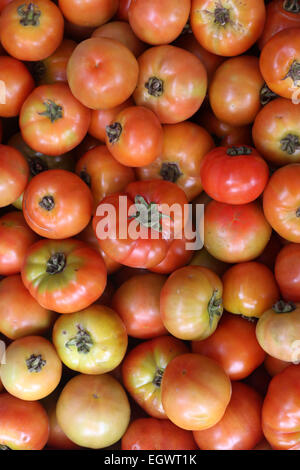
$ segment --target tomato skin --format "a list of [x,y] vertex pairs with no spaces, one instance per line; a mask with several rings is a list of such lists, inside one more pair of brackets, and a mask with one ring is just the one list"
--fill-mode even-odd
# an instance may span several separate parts
[[236,314],[243,315],[247,317],[260,317],[263,313],[274,305],[274,303],[280,299],[280,293],[272,271],[266,265],[253,261],[251,262],[239,263],[227,270],[223,277],[223,299],[224,309],[231,313]]
[[4,145],[0,145],[0,207],[4,207],[12,203],[21,195],[25,188],[29,178],[29,167],[27,162],[23,155],[17,150],[10,146]]
[[265,217],[260,205],[256,202],[240,205],[232,205],[221,203],[216,201],[212,201],[205,207],[204,220],[204,245],[208,252],[214,257],[222,261],[229,263],[238,263],[255,259],[262,253],[270,238],[272,229]]
[[[99,254],[85,243],[75,239],[68,239],[64,240],[42,240],[31,246],[27,253],[21,273],[23,282],[25,286],[36,300],[45,308],[61,313],[72,313],[86,308],[99,298],[105,289],[107,274],[105,265],[100,254]],[[64,254],[64,260],[56,254]],[[58,260],[59,267],[56,266]]]
[[[147,180],[156,178],[170,181],[175,183],[184,190],[189,201],[195,198],[202,190],[202,184],[200,176],[200,169],[204,156],[215,146],[212,138],[205,129],[192,122],[186,121],[176,124],[167,124],[163,126],[163,147],[157,158],[149,165],[142,166],[136,170],[137,175],[140,180]],[[174,163],[176,167],[174,172]]]
[[223,417],[215,426],[203,431],[197,431],[193,433],[195,440],[201,450],[251,450],[263,439],[263,434],[261,424],[261,410],[263,401],[261,396],[255,390],[240,382],[234,382],[232,385],[232,394],[231,399]]
[[191,265],[200,266],[207,268],[211,270],[217,274],[218,276],[222,276],[228,268],[230,265],[221,261],[216,259],[209,254],[207,250],[206,250],[204,246],[202,249],[196,251],[189,264]]
[[128,11],[132,0],[119,0],[119,4],[118,9],[116,15],[115,15],[118,20],[120,20],[128,22]]
[[[238,0],[230,0],[225,3],[220,2],[216,4],[214,0],[192,0],[192,4],[190,16],[190,24],[195,37],[204,48],[213,53],[223,56],[234,56],[242,54],[254,44],[261,34],[263,30],[266,14],[264,2],[260,0],[247,0],[241,4]],[[226,10],[218,17],[219,11],[216,8],[222,8]],[[225,26],[221,23],[225,20]]]
[[263,207],[265,216],[272,227],[280,236],[291,242],[300,243],[300,219],[298,214],[300,205],[300,195],[298,189],[298,185],[300,174],[300,163],[296,163],[287,165],[275,171],[269,181],[263,195]]
[[224,312],[217,329],[210,337],[204,340],[192,342],[192,352],[200,354],[209,357],[219,363],[231,380],[241,380],[249,376],[264,360],[265,356],[265,352],[260,346],[256,338],[255,329],[255,324],[239,316],[232,315],[226,312]]
[[23,199],[23,213],[26,221],[30,228],[40,235],[52,239],[62,239],[74,236],[83,230],[89,222],[92,215],[92,208],[93,206],[92,195],[86,184],[76,175],[65,170],[58,170],[48,170],[39,174],[31,180],[26,188]]
[[231,383],[228,377],[223,370],[214,360],[198,354],[188,353],[174,358],[168,365],[163,376],[162,383],[162,403],[167,416],[173,423],[182,428],[187,430],[198,431],[206,429],[213,426],[222,418],[231,398]]
[[269,169],[267,164],[255,149],[249,146],[235,146],[231,147],[217,147],[206,154],[202,161],[200,173],[204,191],[215,200],[223,203],[232,204],[246,204],[251,202],[258,198],[263,191],[269,178]]
[[[1,13],[0,26],[1,35],[0,33],[1,42],[6,51],[12,56],[23,61],[35,61],[42,60],[51,55],[57,48],[60,44],[63,38],[64,23],[62,14],[58,7],[51,1],[47,0],[35,0],[33,4],[23,0],[14,0],[7,5]],[[38,21],[28,19],[28,25],[21,23],[22,16],[19,12],[19,7],[23,7],[23,10],[29,18],[33,8],[34,12],[40,13],[38,16]]]
[[131,422],[126,432],[122,438],[121,445],[121,450],[197,450],[198,448],[191,432],[181,429],[168,420],[157,419],[153,418],[140,418]]
[[27,249],[38,239],[37,235],[27,226],[23,214],[17,211],[13,211],[6,214],[0,218],[0,275],[9,276],[7,275],[15,274],[20,272],[23,264]]
[[300,302],[300,264],[299,260],[300,256],[300,245],[292,243],[283,247],[278,254],[276,258],[275,265],[275,269],[274,273],[282,295],[285,300],[290,301],[296,302]]
[[[207,88],[207,73],[201,61],[191,53],[183,49],[170,45],[154,46],[147,50],[138,58],[139,70],[139,75],[136,89],[133,94],[134,102],[140,106],[145,106],[155,112],[161,122],[165,124],[172,124],[184,121],[192,116],[199,108],[204,100]],[[160,88],[156,93],[155,87]],[[177,90],[181,90],[179,94]]]
[[176,239],[171,242],[167,250],[165,258],[158,264],[155,266],[148,269],[152,272],[163,274],[169,274],[178,269],[188,264],[191,259],[193,255],[194,251],[186,248],[190,241],[184,237],[181,239]]
[[269,375],[272,377],[280,373],[287,367],[292,364],[289,362],[283,361],[267,354],[265,359],[264,362],[264,366]]
[[43,449],[47,442],[49,434],[49,420],[46,412],[42,405],[36,401],[25,401],[15,397],[7,393],[0,393],[0,444],[6,446],[13,450],[39,450]]
[[[67,76],[69,85],[73,94],[83,104],[91,109],[108,109],[119,105],[128,99],[131,95],[136,87],[138,76],[138,63],[132,52],[125,46],[118,41],[109,38],[97,37],[93,37],[82,42],[75,48],[69,60],[67,67]],[[98,68],[99,61],[103,66]]]
[[187,346],[181,341],[170,336],[161,336],[151,340],[145,341],[138,345],[127,354],[122,364],[122,377],[125,388],[134,399],[151,417],[163,419],[167,418],[166,413],[162,404],[161,392],[161,381],[167,366],[171,360],[178,356],[189,352]]
[[92,37],[105,37],[117,40],[124,44],[137,58],[146,49],[146,45],[136,36],[131,27],[127,22],[123,21],[113,21],[103,25],[98,28],[93,32]]
[[72,23],[79,26],[90,27],[96,27],[109,21],[113,17],[117,10],[118,6],[118,0],[70,0],[59,0],[58,4],[65,18]]
[[129,423],[130,417],[130,406],[125,391],[118,381],[108,374],[105,374],[93,376],[80,374],[70,380],[66,385],[60,395],[57,404],[56,410],[58,423],[66,435],[75,443],[80,446],[95,449],[105,448],[117,442],[123,436]]

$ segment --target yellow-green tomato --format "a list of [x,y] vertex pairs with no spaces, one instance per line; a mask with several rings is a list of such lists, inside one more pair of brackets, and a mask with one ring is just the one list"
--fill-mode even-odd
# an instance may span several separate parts
[[122,361],[127,349],[128,338],[125,326],[121,319],[115,311],[103,305],[92,305],[92,306],[79,312],[67,315],[63,315],[58,318],[53,329],[53,342],[63,363],[71,369],[86,374],[102,374],[110,371],[117,367]]

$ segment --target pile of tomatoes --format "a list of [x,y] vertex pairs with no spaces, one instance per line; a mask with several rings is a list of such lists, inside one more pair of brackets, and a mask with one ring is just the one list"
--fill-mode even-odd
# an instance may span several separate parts
[[[296,0],[147,0],[0,0],[0,347],[0,447],[4,449],[241,450],[300,449],[300,221],[300,2]],[[179,218],[167,209],[175,207],[185,216]],[[204,239],[201,247],[194,243],[199,234]],[[112,208],[116,218],[107,218]],[[200,218],[199,207],[205,207]]]

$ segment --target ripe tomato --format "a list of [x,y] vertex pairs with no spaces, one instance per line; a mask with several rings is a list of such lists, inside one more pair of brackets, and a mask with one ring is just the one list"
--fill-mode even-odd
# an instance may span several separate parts
[[207,268],[215,272],[218,276],[222,276],[226,270],[227,270],[230,265],[219,260],[218,260],[209,254],[207,250],[206,250],[204,246],[202,249],[196,251],[189,264],[191,265],[200,266]]
[[273,173],[264,192],[263,199],[263,205],[265,216],[268,221],[275,231],[282,237],[291,242],[300,243],[300,196],[299,189],[300,167],[300,163],[295,163],[284,166]]
[[196,340],[204,339],[211,335],[216,329],[223,311],[222,298],[223,287],[220,278],[212,271],[206,268],[198,266],[187,266],[174,271],[169,277],[162,288],[160,300],[160,307],[162,322],[169,332],[175,337],[186,340]]
[[99,298],[103,292],[105,287],[107,274],[105,265],[100,254],[99,254],[85,243],[75,239],[69,239],[65,240],[42,240],[31,246],[27,253],[21,273],[24,284],[34,298],[45,308],[61,313],[72,313],[86,308]]
[[223,56],[235,56],[243,53],[253,45],[262,33],[266,15],[265,6],[263,0],[247,0],[242,3],[238,0],[228,0],[215,2],[215,0],[192,0],[190,19],[191,28],[196,38],[204,48],[213,53]]
[[60,395],[57,404],[56,411],[58,424],[69,439],[80,446],[89,448],[98,449],[110,446],[119,440],[124,434],[129,423],[130,417],[130,406],[125,391],[118,381],[108,374],[95,375],[95,376],[80,374],[70,380],[66,385]]
[[275,276],[282,295],[285,300],[290,301],[296,302],[300,302],[300,245],[292,243],[283,247],[277,256],[275,264]]
[[181,341],[170,336],[162,336],[151,340],[143,342],[131,350],[126,356],[122,364],[122,375],[124,386],[137,403],[151,416],[155,418],[166,419],[166,413],[162,404],[161,395],[161,382],[167,366],[171,360],[178,356],[189,352],[187,346]]
[[36,176],[31,180],[26,188],[23,199],[23,211],[25,219],[30,228],[40,235],[52,239],[62,239],[74,236],[83,230],[89,222],[92,214],[93,204],[92,194],[86,184],[76,175],[65,170],[56,169],[43,172]]
[[223,277],[223,301],[224,309],[231,313],[236,314],[243,315],[247,317],[259,317],[267,310],[272,307],[275,302],[279,300],[280,296],[279,290],[272,272],[268,267],[255,261],[250,262],[239,263],[227,270]]
[[56,317],[55,313],[48,310],[39,305],[37,301],[33,298],[24,286],[20,275],[12,275],[0,281],[0,331],[7,337],[14,340],[29,335],[41,335],[47,332],[52,326]]
[[191,0],[174,0],[171,2],[168,0],[153,0],[150,2],[147,0],[132,0],[128,12],[128,16],[129,22],[134,32],[140,39],[149,44],[156,45],[168,44],[175,40],[182,31],[188,20],[191,6]]
[[61,42],[63,37],[64,22],[62,14],[58,7],[50,0],[35,0],[32,2],[28,0],[13,0],[4,9],[1,14],[0,25],[0,36],[1,42],[6,51],[12,56],[23,61],[35,61],[42,60],[51,55],[57,49]]
[[300,76],[299,72],[300,60],[300,32],[299,28],[289,28],[280,31],[276,34],[266,43],[261,52],[259,62],[262,75],[269,88],[278,95],[289,99],[298,98],[300,90],[298,84]]
[[265,359],[264,362],[264,366],[269,375],[272,377],[280,373],[287,367],[292,364],[289,362],[283,361],[267,354]]
[[262,397],[252,388],[240,382],[234,382],[232,385],[232,394],[230,402],[226,409],[225,413],[221,420],[214,426],[206,430],[201,431],[197,431],[193,433],[195,440],[200,449],[205,450],[252,450],[263,438],[261,422]]
[[207,73],[201,61],[193,54],[183,49],[170,45],[163,45],[161,46],[152,47],[144,52],[138,59],[139,69],[139,76],[136,88],[134,92],[133,97],[137,105],[141,106],[145,106],[154,111],[162,123],[170,124],[181,122],[191,117],[200,107],[204,99],[207,88]]
[[188,264],[190,261],[195,251],[187,247],[190,243],[192,239],[184,237],[181,239],[174,239],[168,247],[166,255],[164,259],[157,265],[148,269],[152,272],[163,274],[169,274],[178,269]]
[[2,11],[8,3],[9,3],[13,0],[0,0],[0,14]]
[[0,393],[0,442],[1,448],[15,450],[40,450],[44,448],[47,442],[49,434],[49,420],[46,412],[41,403],[34,401],[25,401],[17,398],[7,393]]
[[207,357],[197,354],[190,353],[183,354],[171,360],[167,366],[162,379],[162,404],[168,418],[176,425],[187,430],[198,431],[206,429],[215,425],[223,416],[231,398],[231,384],[230,380],[218,363]]
[[149,109],[143,106],[133,106],[122,110],[117,115],[114,122],[106,127],[106,144],[113,157],[122,164],[131,167],[140,167],[151,164],[162,152],[163,144],[163,131],[159,120],[155,113]]
[[160,296],[161,290],[166,280],[165,276],[153,273],[149,273],[142,275],[137,275],[124,282],[116,291],[112,299],[112,307],[120,316],[125,324],[128,335],[143,339],[152,338],[168,333],[161,320],[160,309]]
[[24,156],[17,150],[10,146],[4,145],[0,145],[0,207],[4,207],[12,203],[21,195],[25,188],[29,178],[29,166]]
[[113,17],[117,10],[119,1],[115,0],[59,0],[58,4],[65,18],[72,23],[79,26],[96,27],[109,21]]
[[198,448],[194,440],[192,432],[180,428],[168,420],[151,418],[140,418],[131,422],[126,432],[122,437],[121,446],[121,450],[197,450]]
[[216,201],[212,201],[205,207],[204,222],[204,245],[208,252],[214,257],[222,261],[230,263],[238,263],[255,259],[262,253],[270,238],[272,230],[264,215],[260,205],[256,202],[239,205],[232,205],[221,203]]
[[69,85],[74,96],[83,104],[91,109],[105,109],[114,107],[119,105],[129,98],[133,92],[136,86],[138,77],[138,63],[132,52],[125,46],[118,41],[112,39],[100,37],[95,37],[81,42],[74,50],[69,60],[67,67],[67,76]]
[[90,110],[81,104],[72,94],[66,83],[56,83],[51,85],[42,85],[36,88],[28,97],[23,104],[20,114],[19,123],[23,139],[30,147],[39,152],[49,155],[60,155],[69,151],[76,147],[83,139],[87,132],[90,121]]
[[31,230],[26,223],[22,213],[16,211],[10,212],[4,215],[0,219],[0,275],[7,276],[11,274],[15,274],[20,272],[23,264],[26,253],[29,247],[38,239],[37,235],[33,232]]
[[225,312],[222,317],[216,330],[210,337],[204,340],[192,342],[192,352],[200,354],[209,357],[219,363],[231,380],[241,380],[249,376],[264,360],[265,356],[265,352],[260,346],[256,338],[255,329],[255,324],[239,316],[235,316]]
[[119,4],[118,9],[116,14],[116,18],[123,21],[128,21],[128,11],[132,0],[119,0]]
[[27,336],[16,340],[9,345],[6,350],[6,361],[1,366],[0,372],[1,380],[6,390],[12,395],[23,400],[39,400],[47,396],[56,388],[60,381],[62,373],[62,364],[52,344],[46,339],[40,336]]
[[137,175],[140,180],[147,180],[156,178],[161,179],[175,183],[184,190],[189,201],[195,198],[202,190],[202,185],[200,175],[200,167],[204,157],[214,146],[213,139],[205,129],[189,121],[186,121],[181,123],[165,125],[163,127],[163,147],[157,158],[149,165],[140,167],[136,171]]
[[201,163],[201,167],[200,174],[203,188],[208,195],[217,201],[229,204],[246,204],[255,200],[263,191],[267,183],[269,176],[269,169],[265,161],[254,148],[247,146],[235,146],[227,148],[221,147],[217,147],[206,154]]
[[260,93],[264,80],[260,72],[258,58],[252,56],[245,55],[236,57],[228,59],[218,67],[212,79],[209,89],[209,98],[210,104],[214,113],[218,119],[233,126],[241,126],[251,124],[254,120],[256,115],[261,107],[260,97]]
[[137,57],[146,49],[146,45],[136,36],[131,27],[127,22],[123,21],[112,21],[101,26],[94,31],[91,37],[104,37],[113,39],[117,40],[122,43]]
[[268,161],[275,166],[282,166],[291,163],[300,162],[300,134],[298,124],[300,117],[300,106],[293,104],[290,100],[282,98],[276,98],[259,111],[255,119],[252,130],[253,139],[255,146],[260,154]]
[[86,374],[101,374],[109,372],[117,367],[123,359],[127,348],[127,335],[125,326],[120,317],[111,309],[102,305],[94,305],[84,310],[68,315],[63,315],[58,318],[53,327],[53,343],[62,362],[71,369]]

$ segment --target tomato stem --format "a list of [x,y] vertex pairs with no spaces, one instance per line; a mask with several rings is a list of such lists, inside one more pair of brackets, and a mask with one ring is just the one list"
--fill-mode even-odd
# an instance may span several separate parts
[[175,183],[178,179],[179,177],[183,175],[183,174],[180,170],[179,165],[176,163],[163,162],[160,171],[160,176],[162,176],[163,180],[169,181]]
[[41,15],[41,11],[38,8],[34,3],[30,3],[28,4],[23,4],[18,7],[17,11],[19,16],[21,16],[20,23],[21,25],[26,26],[35,26],[39,25],[40,21],[39,19]]
[[260,103],[264,106],[274,99],[278,97],[278,95],[271,90],[270,89],[267,85],[266,82],[262,87],[260,91]]
[[40,158],[39,157],[35,157],[33,158],[29,158],[28,161],[31,175],[34,176],[35,176],[40,173],[49,169],[47,164]]
[[135,219],[144,227],[153,229],[160,232],[162,231],[162,225],[161,221],[163,217],[170,217],[169,215],[159,212],[157,204],[152,202],[148,203],[142,196],[138,195],[135,198],[135,204],[137,209],[136,214],[128,217],[131,219]]
[[86,170],[87,169],[83,169],[83,170],[79,172],[81,173],[79,175],[82,180],[90,187],[91,185],[91,178],[89,174]]
[[219,291],[218,289],[214,289],[212,296],[208,304],[209,322],[209,326],[212,327],[214,316],[218,316],[221,317],[223,310],[222,298],[217,298]]
[[299,1],[297,0],[284,0],[283,3],[283,9],[289,12],[295,13],[299,13],[300,12],[300,8]]
[[37,373],[41,371],[42,369],[46,364],[46,360],[42,359],[42,357],[41,355],[37,355],[37,356],[33,354],[26,360],[27,369],[28,367],[29,372],[33,372]]
[[76,346],[77,350],[78,353],[82,353],[87,354],[93,346],[93,342],[91,337],[89,333],[84,329],[83,329],[81,325],[77,325],[77,327],[78,331],[76,335],[67,342],[65,344],[66,347],[69,348],[72,346]]
[[300,207],[298,207],[296,211],[296,217],[299,218],[300,216]]
[[250,147],[242,146],[232,146],[227,149],[226,154],[229,156],[249,155],[253,154],[252,153],[252,149]]
[[13,450],[8,447],[9,446],[4,445],[0,445],[0,450]]
[[109,143],[114,144],[118,142],[122,132],[122,127],[120,123],[119,122],[115,122],[110,125],[106,126],[106,134],[108,138],[109,142]]
[[53,196],[49,195],[46,196],[45,195],[39,203],[39,206],[47,211],[51,211],[55,206],[55,202]]
[[148,91],[148,92],[151,96],[158,97],[162,95],[164,90],[163,81],[160,79],[156,77],[150,77],[148,81],[145,83],[145,87]]
[[289,313],[295,310],[296,308],[295,304],[292,302],[286,302],[282,300],[280,300],[273,305],[272,310],[276,313],[280,314],[285,313]]
[[39,115],[44,116],[50,119],[51,123],[53,123],[57,120],[63,117],[63,112],[62,114],[63,109],[62,106],[58,105],[53,101],[49,99],[42,104],[46,107],[46,110],[38,113]]
[[159,388],[161,385],[161,383],[164,371],[161,369],[157,369],[156,372],[156,374],[152,382],[155,386]]
[[288,133],[285,137],[280,140],[280,144],[281,150],[282,150],[290,155],[292,155],[299,147],[300,149],[300,143],[299,138],[297,135]]
[[283,78],[282,81],[290,77],[293,82],[294,86],[299,86],[298,81],[299,83],[300,77],[300,63],[295,60],[294,60],[291,65],[288,72]]
[[47,262],[46,272],[49,274],[56,274],[63,271],[66,265],[66,258],[65,254],[61,252],[57,252],[52,255]]
[[222,6],[220,2],[220,6],[216,7],[214,11],[214,23],[222,26],[226,26],[226,25],[230,20],[230,13],[228,9],[223,7]]

